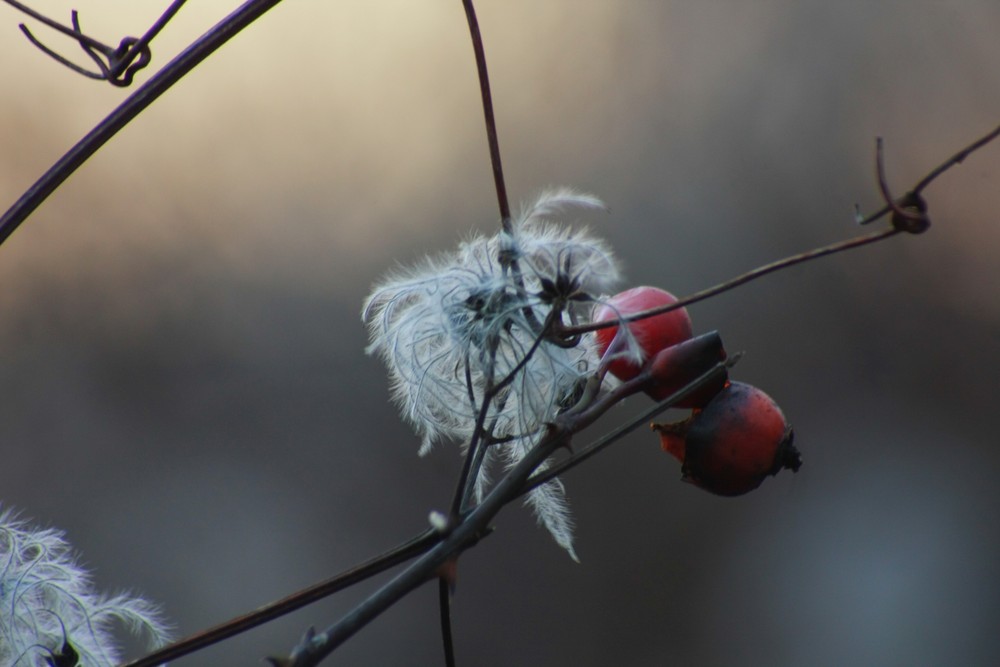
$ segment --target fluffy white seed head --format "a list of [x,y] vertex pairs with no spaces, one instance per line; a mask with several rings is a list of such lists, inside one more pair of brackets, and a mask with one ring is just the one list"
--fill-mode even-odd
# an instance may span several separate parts
[[617,263],[610,249],[604,241],[590,235],[586,229],[575,229],[547,222],[549,217],[571,208],[604,209],[603,203],[595,197],[568,189],[558,189],[543,193],[533,205],[526,207],[515,222],[514,237],[526,270],[533,274],[536,280],[545,279],[553,280],[561,273],[578,282],[580,290],[594,297],[605,293],[620,280]]
[[[529,437],[554,416],[555,408],[571,394],[578,381],[597,367],[592,337],[569,349],[545,342],[536,345],[539,326],[552,308],[541,295],[546,284],[572,281],[578,291],[597,295],[619,278],[615,261],[607,245],[585,233],[547,223],[541,216],[571,205],[591,207],[601,206],[595,198],[562,190],[547,194],[514,221],[511,233],[471,239],[461,244],[457,251],[426,260],[415,268],[396,272],[374,288],[362,311],[370,333],[369,353],[380,355],[388,367],[393,393],[405,416],[424,439],[423,453],[438,439],[466,440],[471,435],[485,388],[517,370],[507,396],[487,417],[498,420],[496,434],[506,437]],[[519,265],[520,282],[500,257],[504,254]],[[591,306],[571,302],[565,308],[576,314],[585,314]],[[530,360],[521,364],[533,348]]]
[[151,646],[162,645],[168,638],[168,632],[157,608],[142,598],[126,594],[108,596],[94,591],[88,573],[77,564],[61,532],[50,529],[33,529],[6,510],[0,513],[0,665],[23,667],[48,667],[56,657],[74,651],[81,665],[88,667],[112,667],[122,662],[112,630],[121,624],[135,634],[144,634]]
[[[501,382],[507,383],[489,403],[484,422],[503,443],[504,459],[511,466],[528,451],[560,408],[570,406],[583,381],[595,372],[599,361],[593,336],[584,336],[575,346],[559,345],[539,337],[545,319],[558,316],[564,325],[589,318],[592,299],[607,291],[620,275],[608,245],[585,231],[551,223],[548,218],[569,208],[604,208],[597,198],[565,189],[547,192],[512,221],[510,231],[468,239],[457,250],[428,260],[414,268],[396,272],[374,287],[362,310],[371,337],[367,352],[380,356],[387,365],[393,398],[422,439],[421,454],[428,452],[435,442],[448,439],[468,443],[473,434],[486,396]],[[571,551],[571,528],[559,483],[550,483],[532,493],[528,499],[559,543]],[[484,491],[485,477],[477,481],[477,493]]]

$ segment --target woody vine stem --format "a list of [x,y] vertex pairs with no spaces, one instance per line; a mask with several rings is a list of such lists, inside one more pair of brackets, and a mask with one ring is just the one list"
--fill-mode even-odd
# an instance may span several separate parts
[[[349,613],[320,633],[310,629],[286,657],[269,659],[279,667],[303,667],[316,665],[367,624],[413,590],[437,579],[446,665],[456,664],[451,636],[450,599],[459,556],[489,535],[492,521],[504,507],[557,478],[723,374],[739,357],[720,362],[645,413],[549,466],[547,462],[570,443],[573,436],[594,423],[621,399],[639,390],[646,378],[640,375],[600,395],[590,384],[581,387],[579,400],[561,410],[522,457],[478,500],[476,483],[486,453],[508,442],[498,433],[495,413],[508,399],[505,390],[544,343],[559,345],[619,321],[566,325],[561,315],[570,311],[569,295],[557,294],[546,317],[540,319],[533,308],[517,306],[534,335],[518,363],[498,375],[493,372],[499,363],[497,343],[486,343],[488,380],[478,399],[469,380],[469,394],[478,404],[478,413],[448,514],[435,515],[431,528],[368,561],[299,592],[170,645],[130,663],[125,667],[151,667],[192,653],[246,631],[403,564],[410,564]],[[281,0],[249,0],[169,62],[65,154],[0,217],[0,244],[4,243],[29,215],[102,145],[203,60]],[[922,233],[931,225],[924,191],[934,180],[1000,135],[998,126],[934,168],[901,197],[894,197],[889,189],[881,140],[876,141],[876,179],[885,206],[867,216],[857,216],[864,225],[889,217],[889,225],[884,229],[784,258],[690,295],[669,306],[629,315],[627,321],[647,318],[721,294],[765,275],[828,255],[858,248],[904,233]],[[47,54],[84,75],[127,86],[135,73],[150,61],[149,43],[184,2],[174,2],[142,38],[127,38],[114,50],[83,34],[74,13],[73,28],[59,27],[15,1],[3,0],[75,39],[98,64],[100,75],[82,69],[43,45],[23,27],[30,40]],[[468,21],[482,99],[488,145],[503,233],[512,233],[512,219],[505,186],[483,42],[472,0],[462,0]],[[524,284],[516,258],[496,257],[522,291]]]

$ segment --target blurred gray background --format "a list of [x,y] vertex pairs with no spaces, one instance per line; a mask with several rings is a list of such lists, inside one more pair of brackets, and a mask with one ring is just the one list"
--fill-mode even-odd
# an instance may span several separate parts
[[[417,458],[417,440],[389,403],[383,367],[365,354],[360,302],[380,274],[496,225],[497,215],[469,37],[459,0],[284,2],[201,66],[116,137],[48,200],[0,250],[0,501],[45,525],[64,528],[103,589],[133,589],[161,602],[182,635],[225,620],[339,571],[423,529],[429,509],[446,507],[460,460],[455,447]],[[679,466],[643,431],[566,476],[582,563],[574,564],[520,506],[500,515],[496,533],[462,559],[454,619],[461,665],[986,665],[1000,652],[997,373],[1000,365],[1000,151],[999,143],[974,156],[927,191],[935,226],[923,237],[906,237],[785,271],[691,308],[696,330],[720,329],[729,349],[748,352],[734,375],[771,393],[794,424],[806,465],[739,499],[716,498],[679,482]],[[885,137],[889,178],[899,194],[931,168],[1000,121],[1000,5],[994,0],[639,2],[479,0],[508,184],[514,201],[528,200],[548,185],[571,185],[601,196],[611,212],[583,219],[617,249],[630,284],[655,284],[685,294],[774,259],[856,234],[851,206],[875,209],[874,137]],[[9,206],[56,159],[129,93],[74,75],[32,48],[17,31],[20,14],[0,5],[0,201]],[[443,665],[433,586],[413,594],[346,645],[330,665]],[[175,665],[236,666],[286,652],[308,625],[326,626],[375,587],[372,582]],[[168,3],[59,2],[35,4],[63,21],[76,6],[86,30],[110,43],[144,30]],[[154,44],[154,70],[231,9],[226,3],[190,3]],[[599,433],[647,405],[636,398],[598,424]],[[37,36],[66,54],[74,44],[31,22]]]

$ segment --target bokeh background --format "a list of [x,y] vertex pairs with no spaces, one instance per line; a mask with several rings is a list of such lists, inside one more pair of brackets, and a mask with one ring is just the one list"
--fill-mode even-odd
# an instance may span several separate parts
[[[446,507],[460,460],[455,447],[417,458],[417,440],[391,407],[381,364],[365,355],[360,303],[379,275],[497,225],[497,215],[469,37],[459,0],[285,2],[199,67],[118,135],[48,200],[0,250],[0,502],[41,524],[65,529],[102,588],[136,590],[161,603],[181,635],[212,625],[333,574],[422,530],[429,510]],[[774,395],[794,424],[806,465],[739,499],[716,498],[679,482],[679,466],[643,431],[566,476],[582,564],[573,563],[521,507],[501,514],[495,534],[462,559],[455,611],[458,659],[463,665],[986,665],[1000,652],[1000,503],[996,375],[1000,358],[1000,150],[997,143],[940,179],[927,193],[935,226],[922,237],[906,237],[785,271],[691,308],[697,330],[720,329],[729,349],[748,352],[733,373]],[[933,166],[1000,122],[1000,5],[993,0],[619,2],[580,0],[479,0],[509,190],[521,202],[548,185],[572,185],[603,197],[611,213],[581,218],[615,247],[631,284],[655,284],[685,294],[782,256],[856,234],[852,204],[877,208],[873,139],[885,137],[890,181],[900,194]],[[55,160],[129,93],[72,74],[31,47],[16,29],[23,16],[0,5],[0,201],[10,204]],[[434,586],[416,592],[348,643],[331,665],[442,665]],[[375,587],[375,581],[176,664],[226,667],[285,653],[309,625],[325,627]],[[85,30],[110,43],[145,30],[167,3],[52,2],[34,4],[60,20],[77,7]],[[221,3],[189,3],[154,43],[154,70],[233,8]],[[646,406],[636,398],[599,424],[596,434]],[[66,54],[76,46],[29,20],[39,37]]]

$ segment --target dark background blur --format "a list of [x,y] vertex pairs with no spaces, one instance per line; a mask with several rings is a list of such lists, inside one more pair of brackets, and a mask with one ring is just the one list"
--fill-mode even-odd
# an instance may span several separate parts
[[[0,250],[0,501],[43,524],[64,528],[103,589],[133,588],[160,602],[183,635],[227,619],[348,567],[423,529],[429,509],[446,507],[460,459],[454,447],[417,458],[418,442],[389,403],[383,367],[365,354],[359,304],[380,274],[496,225],[497,216],[469,38],[459,0],[285,2],[192,73],[87,162]],[[641,431],[566,477],[582,564],[573,563],[521,507],[500,515],[495,534],[463,558],[454,615],[460,665],[990,665],[1000,649],[1000,548],[996,376],[1000,363],[1000,148],[997,143],[940,179],[927,193],[935,226],[923,237],[906,237],[785,271],[691,308],[696,330],[720,329],[730,350],[747,350],[734,376],[766,389],[793,421],[806,465],[739,499],[715,498],[679,482],[679,466]],[[899,194],[934,166],[1000,121],[1000,4],[993,0],[653,2],[480,0],[509,191],[517,202],[550,185],[571,185],[602,196],[612,212],[584,219],[617,249],[629,281],[688,293],[782,256],[856,234],[851,207],[877,208],[873,138],[885,137],[889,178]],[[17,31],[20,14],[0,6],[0,203],[9,204],[128,93],[76,76],[31,47]],[[331,665],[442,665],[434,588],[413,594],[346,645]],[[286,652],[308,625],[326,626],[374,587],[374,582],[176,664],[232,667]],[[84,29],[110,43],[145,30],[167,3],[46,2],[35,6],[64,21],[77,6]],[[226,3],[190,3],[154,44],[154,70],[228,11]],[[37,36],[66,54],[76,45],[32,22]],[[646,404],[637,398],[599,424],[602,431]]]

